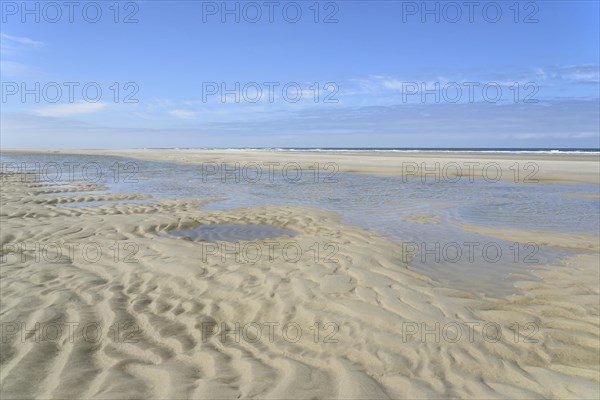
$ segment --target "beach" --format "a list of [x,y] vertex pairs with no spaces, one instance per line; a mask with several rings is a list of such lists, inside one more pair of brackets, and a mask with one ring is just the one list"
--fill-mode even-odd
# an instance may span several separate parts
[[[543,225],[530,227],[475,224],[469,221],[448,224],[449,229],[525,245],[532,240],[551,251],[569,251],[548,263],[525,269],[513,280],[511,294],[482,293],[468,284],[453,286],[409,266],[408,248],[386,233],[350,223],[337,212],[302,204],[308,190],[337,192],[335,186],[294,185],[285,194],[298,200],[287,204],[264,203],[226,209],[209,208],[218,196],[168,198],[144,193],[116,193],[108,183],[82,179],[39,180],[39,172],[22,170],[17,162],[3,169],[0,218],[2,226],[0,382],[2,398],[339,398],[343,399],[404,398],[597,398],[600,394],[600,240],[592,219],[589,230],[580,232],[551,230]],[[472,180],[495,186],[499,196],[531,185],[543,196],[557,184],[564,192],[557,204],[597,206],[598,196],[589,189],[600,182],[598,154],[555,154],[338,152],[165,149],[113,150],[63,150],[2,151],[8,157],[19,154],[63,156],[84,155],[90,161],[109,156],[203,166],[202,173],[215,179],[236,178],[253,188],[259,166],[263,174],[318,171],[319,182],[343,172],[359,180],[377,176],[422,183],[427,197],[443,182],[460,195],[461,187]],[[256,228],[267,238],[226,240],[231,230],[205,240],[170,234],[207,225],[247,225],[280,229]],[[436,230],[441,217],[419,210],[394,222],[400,233],[411,229]],[[435,201],[435,210],[452,210],[458,201],[441,197]],[[174,187],[183,181],[171,180]]]
[[[459,152],[409,152],[337,151],[284,151],[246,150],[150,149],[58,149],[51,152],[58,154],[117,155],[134,158],[185,163],[209,163],[226,164],[271,163],[273,169],[280,169],[288,163],[296,163],[305,168],[313,166],[316,162],[322,169],[328,163],[334,163],[339,171],[390,175],[394,176],[421,177],[431,170],[442,169],[447,165],[447,175],[452,178],[457,175],[467,178],[481,178],[489,173],[491,178],[496,178],[496,171],[501,169],[501,179],[527,183],[528,180],[538,180],[544,182],[571,182],[600,183],[600,175],[598,171],[598,154],[573,153],[551,154],[545,153]],[[22,149],[17,152],[37,153],[41,151],[34,149]],[[42,154],[48,152],[41,149]],[[482,171],[487,167],[489,171]]]

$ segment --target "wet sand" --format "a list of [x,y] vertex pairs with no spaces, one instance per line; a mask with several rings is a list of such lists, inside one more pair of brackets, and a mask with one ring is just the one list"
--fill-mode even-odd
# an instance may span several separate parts
[[[595,398],[599,395],[600,257],[594,236],[568,237],[552,232],[521,232],[487,228],[484,234],[518,241],[531,235],[550,246],[564,246],[588,250],[559,264],[535,268],[536,279],[518,282],[514,295],[496,298],[448,288],[406,267],[401,247],[382,235],[342,222],[336,214],[308,207],[262,206],[223,211],[200,209],[212,199],[151,199],[152,203],[105,204],[91,207],[56,207],[57,202],[149,199],[143,195],[82,194],[52,197],[51,193],[105,188],[80,182],[67,189],[22,180],[20,174],[4,174],[2,183],[0,219],[2,224],[1,309],[0,377],[2,398],[450,398]],[[232,242],[204,243],[170,235],[169,231],[190,229],[203,224],[242,224],[267,225],[296,232],[296,236]],[[592,182],[599,179],[595,161],[583,156],[567,156],[559,162],[540,155],[540,175],[545,181]],[[183,162],[234,162],[238,155],[231,152],[171,151],[139,151],[109,152],[116,155]],[[392,173],[399,160],[391,156],[314,155],[321,162],[338,162],[341,170]],[[313,163],[312,154],[285,155],[267,152],[268,160]],[[264,161],[256,151],[241,159]]]

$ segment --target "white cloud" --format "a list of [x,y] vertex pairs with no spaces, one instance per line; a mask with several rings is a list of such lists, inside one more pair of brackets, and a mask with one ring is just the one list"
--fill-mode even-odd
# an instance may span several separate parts
[[44,45],[44,43],[37,40],[34,40],[27,37],[21,36],[14,36],[8,35],[5,33],[0,33],[1,38],[9,41],[18,43],[23,45],[35,47],[39,47]]
[[28,53],[33,49],[36,49],[43,46],[43,42],[34,40],[26,37],[18,37],[0,33],[0,51],[2,54],[2,62],[1,60],[0,65],[3,74],[10,76],[17,76],[36,75],[39,77],[40,73],[34,68],[18,62],[8,60],[7,58],[20,57]]
[[94,113],[103,110],[108,105],[105,103],[100,103],[78,102],[76,103],[71,103],[51,105],[34,110],[33,113],[39,116],[50,117],[64,117]]
[[381,81],[382,86],[387,89],[398,90],[403,90],[403,85],[406,83],[394,78],[386,78]]
[[558,68],[556,67],[546,70],[539,68],[536,69],[536,73],[542,80],[565,81],[580,83],[591,83],[596,84],[600,82],[600,66],[592,64],[584,64],[580,65],[570,65]]
[[170,110],[169,113],[172,116],[181,119],[192,119],[196,118],[198,113],[193,111],[178,109],[174,110]]
[[600,67],[597,65],[576,65],[574,66],[569,66],[562,69],[564,73],[564,78],[572,81],[584,83],[600,83]]
[[1,38],[3,42],[7,41],[10,43],[22,45],[32,47],[39,47],[43,46],[43,42],[34,40],[26,37],[21,37],[13,36],[2,33],[0,33],[0,38]]
[[458,86],[467,93],[471,86],[475,87],[479,86],[482,87],[487,84],[496,85],[503,87],[512,87],[516,84],[522,86],[532,82],[532,80],[523,79],[505,80],[493,79],[495,80],[468,79],[456,77],[455,79],[439,76],[434,79],[430,77],[426,79],[401,80],[393,77],[385,76],[371,76],[367,79],[354,79],[366,92],[376,93],[395,92],[400,92],[418,90],[420,92],[424,90],[450,90]]
[[498,135],[496,136],[511,139],[521,139],[525,140],[532,139],[576,139],[591,138],[598,137],[598,132],[564,132],[562,133],[522,133],[512,134]]
[[2,71],[3,75],[10,76],[29,76],[33,75],[40,76],[41,72],[34,68],[27,65],[16,62],[2,60],[0,63],[0,68]]

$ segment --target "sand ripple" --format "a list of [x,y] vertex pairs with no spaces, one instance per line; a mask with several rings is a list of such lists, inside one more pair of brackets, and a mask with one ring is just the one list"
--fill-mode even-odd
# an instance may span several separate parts
[[[594,398],[599,395],[598,316],[599,281],[597,252],[568,259],[564,265],[537,269],[541,281],[520,282],[521,294],[499,299],[483,299],[466,292],[448,289],[404,267],[399,247],[382,236],[342,223],[335,214],[301,207],[257,207],[223,212],[197,209],[209,200],[163,200],[150,204],[112,204],[95,207],[56,207],[56,202],[142,198],[137,196],[101,194],[59,198],[47,195],[48,191],[6,176],[1,195],[3,262],[0,269],[2,340],[0,344],[0,378],[2,398],[370,398]],[[282,238],[273,247],[275,260],[264,257],[252,263],[199,247],[200,243],[166,236],[168,230],[189,228],[199,224],[245,224],[270,225],[298,232],[298,236]],[[36,249],[35,245],[77,243],[75,250],[52,263]],[[451,331],[435,330],[436,323],[448,328],[473,324],[472,337],[451,342]],[[502,328],[502,336],[494,343],[484,334],[486,322]],[[282,250],[292,242],[303,250],[299,259],[282,257]],[[52,341],[52,327],[75,327],[73,337],[64,332]],[[102,257],[92,263],[93,252],[84,257],[81,248],[102,250]],[[299,326],[303,336],[297,339],[292,328],[284,336],[282,326]],[[434,333],[425,335],[409,333],[423,324]],[[261,340],[256,340],[252,324],[263,326]],[[14,245],[25,243],[27,248],[15,254]],[[324,245],[333,245],[335,263]],[[238,243],[263,246],[263,240]],[[318,257],[309,249],[316,245],[320,251]],[[274,328],[272,341],[265,326]],[[521,330],[511,329],[516,322]]]

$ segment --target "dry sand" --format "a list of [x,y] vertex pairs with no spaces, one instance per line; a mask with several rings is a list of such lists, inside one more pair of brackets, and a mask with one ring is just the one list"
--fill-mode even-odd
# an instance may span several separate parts
[[[400,246],[376,233],[342,223],[335,214],[311,208],[264,206],[222,212],[198,209],[210,199],[159,200],[151,204],[113,204],[94,207],[55,207],[55,202],[125,198],[103,194],[59,198],[47,195],[54,192],[86,190],[86,183],[68,189],[22,181],[19,174],[3,175],[0,212],[3,261],[0,270],[2,340],[0,344],[1,398],[301,398],[595,398],[599,397],[600,256],[596,247],[559,265],[537,268],[538,281],[519,282],[517,294],[504,298],[482,298],[443,286],[406,268]],[[251,264],[251,253],[235,261],[236,250],[215,251],[206,244],[168,236],[168,230],[190,228],[200,224],[266,224],[298,232],[297,236],[237,243],[244,249],[261,248],[264,254]],[[176,152],[126,152],[130,156],[167,159]],[[55,263],[51,244],[62,244],[63,257]],[[581,180],[598,181],[592,171],[582,169]],[[339,158],[343,169],[362,162]],[[548,233],[548,245],[565,242]],[[205,159],[189,151],[189,163]],[[290,247],[302,249],[298,257],[286,252]],[[558,172],[546,172],[546,178],[559,179]],[[536,241],[544,240],[544,232],[536,232]],[[263,335],[256,341],[257,325]],[[507,232],[486,232],[501,237]],[[26,245],[21,254],[15,245]],[[586,159],[572,163],[595,163]],[[126,199],[144,199],[134,194]],[[55,326],[64,327],[57,336]]]

